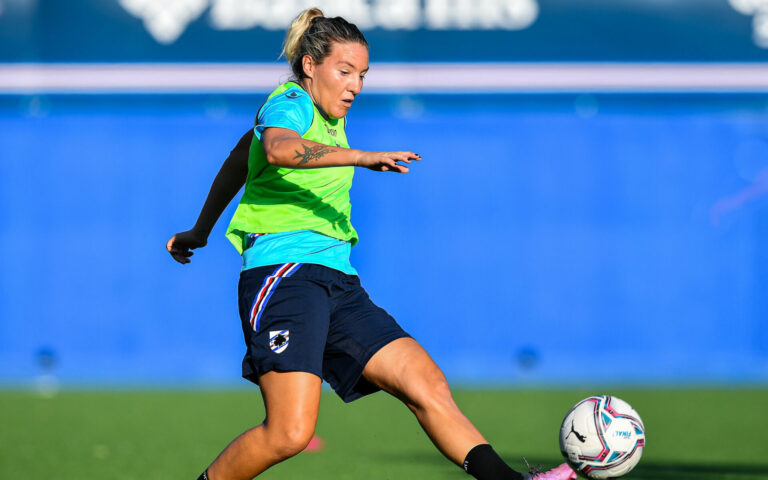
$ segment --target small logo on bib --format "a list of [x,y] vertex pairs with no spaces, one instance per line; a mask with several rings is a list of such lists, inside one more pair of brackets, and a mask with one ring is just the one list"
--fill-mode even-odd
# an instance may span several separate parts
[[271,350],[277,354],[281,353],[288,347],[289,341],[289,330],[281,330],[277,331],[269,331],[270,343],[269,345]]
[[298,97],[302,96],[301,94],[295,91],[288,91],[285,96],[288,98],[293,99],[300,98]]

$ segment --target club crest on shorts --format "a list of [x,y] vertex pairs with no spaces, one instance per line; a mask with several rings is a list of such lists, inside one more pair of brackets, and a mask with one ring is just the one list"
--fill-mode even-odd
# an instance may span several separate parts
[[282,353],[288,346],[289,342],[289,330],[280,330],[276,331],[269,331],[270,342],[269,346],[272,351],[278,354]]

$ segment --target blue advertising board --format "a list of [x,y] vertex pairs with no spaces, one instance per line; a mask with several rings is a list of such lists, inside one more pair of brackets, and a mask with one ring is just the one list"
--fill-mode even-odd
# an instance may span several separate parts
[[[374,150],[413,149],[425,158],[406,176],[358,171],[352,193],[353,220],[362,238],[351,259],[373,299],[395,316],[428,350],[453,381],[505,384],[591,384],[604,382],[721,383],[768,381],[768,216],[768,111],[763,96],[571,95],[535,96],[362,96],[353,108],[348,133],[352,146]],[[249,125],[262,97],[256,96],[183,96],[4,98],[0,109],[0,382],[23,384],[44,372],[41,359],[57,358],[54,373],[67,384],[237,384],[243,345],[235,300],[240,257],[222,235],[233,207],[226,211],[205,248],[197,251],[190,265],[177,265],[163,249],[169,236],[192,225],[222,159]]]
[[322,6],[328,15],[341,15],[361,26],[372,46],[372,56],[379,61],[465,61],[499,62],[526,61],[768,61],[768,34],[763,26],[768,15],[763,2],[755,0],[678,0],[665,2],[642,0],[365,0],[181,0],[167,3],[153,0],[0,0],[0,62],[78,62],[217,61],[256,62],[273,61],[278,57],[285,30],[296,13],[309,6]]

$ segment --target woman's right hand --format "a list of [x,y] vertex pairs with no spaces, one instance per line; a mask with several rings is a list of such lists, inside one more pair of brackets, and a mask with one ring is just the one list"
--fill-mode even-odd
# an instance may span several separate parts
[[194,253],[190,250],[203,247],[207,244],[207,239],[203,237],[193,230],[182,232],[173,235],[166,245],[167,250],[176,261],[182,264],[190,263],[190,258]]
[[403,151],[389,152],[377,152],[361,151],[355,166],[365,167],[375,171],[388,171],[400,173],[407,173],[410,169],[405,165],[398,164],[397,162],[403,162],[409,164],[414,160],[421,160],[420,155],[412,152]]

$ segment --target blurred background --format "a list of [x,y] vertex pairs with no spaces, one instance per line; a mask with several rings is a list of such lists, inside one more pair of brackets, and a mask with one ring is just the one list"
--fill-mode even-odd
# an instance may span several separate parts
[[353,147],[374,150],[410,149],[425,159],[404,176],[358,171],[352,192],[353,220],[362,238],[352,258],[370,295],[424,345],[453,382],[462,385],[767,385],[768,373],[768,2],[764,0],[290,0],[0,0],[0,386],[29,388],[167,386],[216,388],[248,385],[239,377],[243,344],[235,297],[241,259],[223,236],[234,202],[190,265],[177,265],[164,250],[170,235],[192,227],[215,173],[272,89],[290,77],[285,62],[278,59],[285,30],[297,12],[313,4],[360,25],[371,44],[371,70],[350,114],[347,134]]

